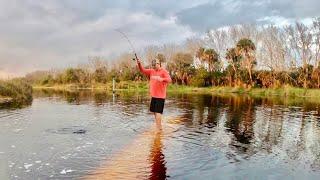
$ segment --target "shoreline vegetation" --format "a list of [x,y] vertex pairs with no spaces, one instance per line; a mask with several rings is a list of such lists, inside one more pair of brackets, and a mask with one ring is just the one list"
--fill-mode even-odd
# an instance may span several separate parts
[[[320,17],[313,19],[313,23],[307,25],[300,22],[283,27],[277,27],[272,25],[262,26],[251,24],[246,24],[231,26],[225,29],[211,29],[202,37],[194,37],[177,44],[150,45],[140,50],[138,56],[146,68],[150,68],[151,60],[156,58],[160,60],[172,79],[172,84],[168,91],[195,92],[237,93],[256,94],[267,96],[272,95],[302,97],[318,97],[320,86]],[[147,77],[140,73],[137,68],[136,61],[132,61],[133,55],[124,49],[123,53],[116,57],[90,56],[87,61],[75,66],[62,69],[54,69],[43,71],[37,71],[26,74],[25,81],[36,87],[53,87],[61,89],[77,89],[81,88],[94,89],[112,89],[112,82],[114,78],[117,83],[117,90],[146,90]]]
[[27,83],[22,79],[12,79],[14,80],[10,80],[4,81],[5,80],[0,80],[0,106],[10,106],[19,107],[21,106],[30,104],[32,101],[32,94],[33,90],[31,85]]
[[[184,85],[170,84],[167,89],[168,93],[199,93],[222,94],[245,94],[250,96],[269,97],[289,97],[308,98],[320,98],[320,89],[312,89],[300,88],[288,86],[277,88],[250,88],[238,87],[222,86],[202,87],[186,86]],[[99,91],[103,91],[112,93],[112,83],[107,83],[105,84],[85,85],[73,84],[44,86],[42,85],[34,85],[33,88],[36,89],[47,89],[68,91],[87,90]],[[125,82],[119,82],[115,84],[115,92],[127,92],[131,91],[138,92],[148,92],[148,82],[144,81],[136,82],[132,81],[132,82],[127,81]]]

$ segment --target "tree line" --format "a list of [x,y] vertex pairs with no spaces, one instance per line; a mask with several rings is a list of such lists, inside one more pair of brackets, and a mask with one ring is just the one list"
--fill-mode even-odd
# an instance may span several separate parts
[[[171,43],[160,45],[148,46],[138,53],[147,68],[153,58],[158,58],[161,60],[173,79],[173,83],[202,87],[207,86],[230,86],[274,88],[288,85],[291,86],[307,88],[320,88],[320,18],[314,18],[312,24],[305,24],[301,22],[282,27],[271,25],[242,24],[220,29],[209,30],[204,37],[196,37],[190,38],[179,44]],[[143,81],[147,78],[137,71],[135,61],[132,60],[133,55],[129,53],[124,53],[118,57],[112,60],[102,57],[88,57],[88,63],[82,64],[77,67],[72,67],[60,70],[40,71],[33,72],[26,75],[26,79],[31,83],[45,85],[78,83],[76,84],[88,85],[96,83],[105,83],[110,82],[114,77],[118,81]]]

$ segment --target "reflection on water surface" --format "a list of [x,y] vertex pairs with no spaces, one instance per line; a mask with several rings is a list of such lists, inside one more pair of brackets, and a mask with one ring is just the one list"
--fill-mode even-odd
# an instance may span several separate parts
[[36,91],[32,105],[21,109],[0,109],[0,128],[2,129],[0,139],[0,179],[60,179],[65,178],[70,179],[93,179],[98,177],[111,178],[120,177],[130,179],[134,178],[151,179],[212,179],[274,179],[320,179],[320,104],[314,103],[304,99],[287,99],[279,98],[269,99],[230,95],[222,96],[191,94],[169,94],[165,107],[164,128],[163,132],[154,132],[153,127],[153,117],[148,111],[149,98],[143,93],[119,93],[114,95],[103,92],[80,91],[76,92],[52,91]]

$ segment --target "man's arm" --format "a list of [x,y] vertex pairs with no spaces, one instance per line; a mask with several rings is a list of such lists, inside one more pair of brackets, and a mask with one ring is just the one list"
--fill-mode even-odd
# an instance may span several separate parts
[[152,70],[150,69],[145,69],[141,64],[141,62],[138,58],[137,60],[137,64],[140,71],[141,72],[146,75],[150,76]]
[[172,81],[172,80],[168,72],[166,71],[165,70],[164,77],[160,79],[162,79],[162,82],[171,83]]

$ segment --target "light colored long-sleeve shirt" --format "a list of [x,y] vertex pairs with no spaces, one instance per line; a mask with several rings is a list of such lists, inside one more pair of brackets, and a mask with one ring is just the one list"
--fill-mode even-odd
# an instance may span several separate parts
[[170,83],[172,81],[170,76],[168,72],[165,69],[161,68],[159,70],[151,69],[145,69],[139,62],[138,64],[139,70],[144,74],[148,76],[149,76],[149,89],[151,97],[160,98],[166,99],[166,90],[168,83]]

